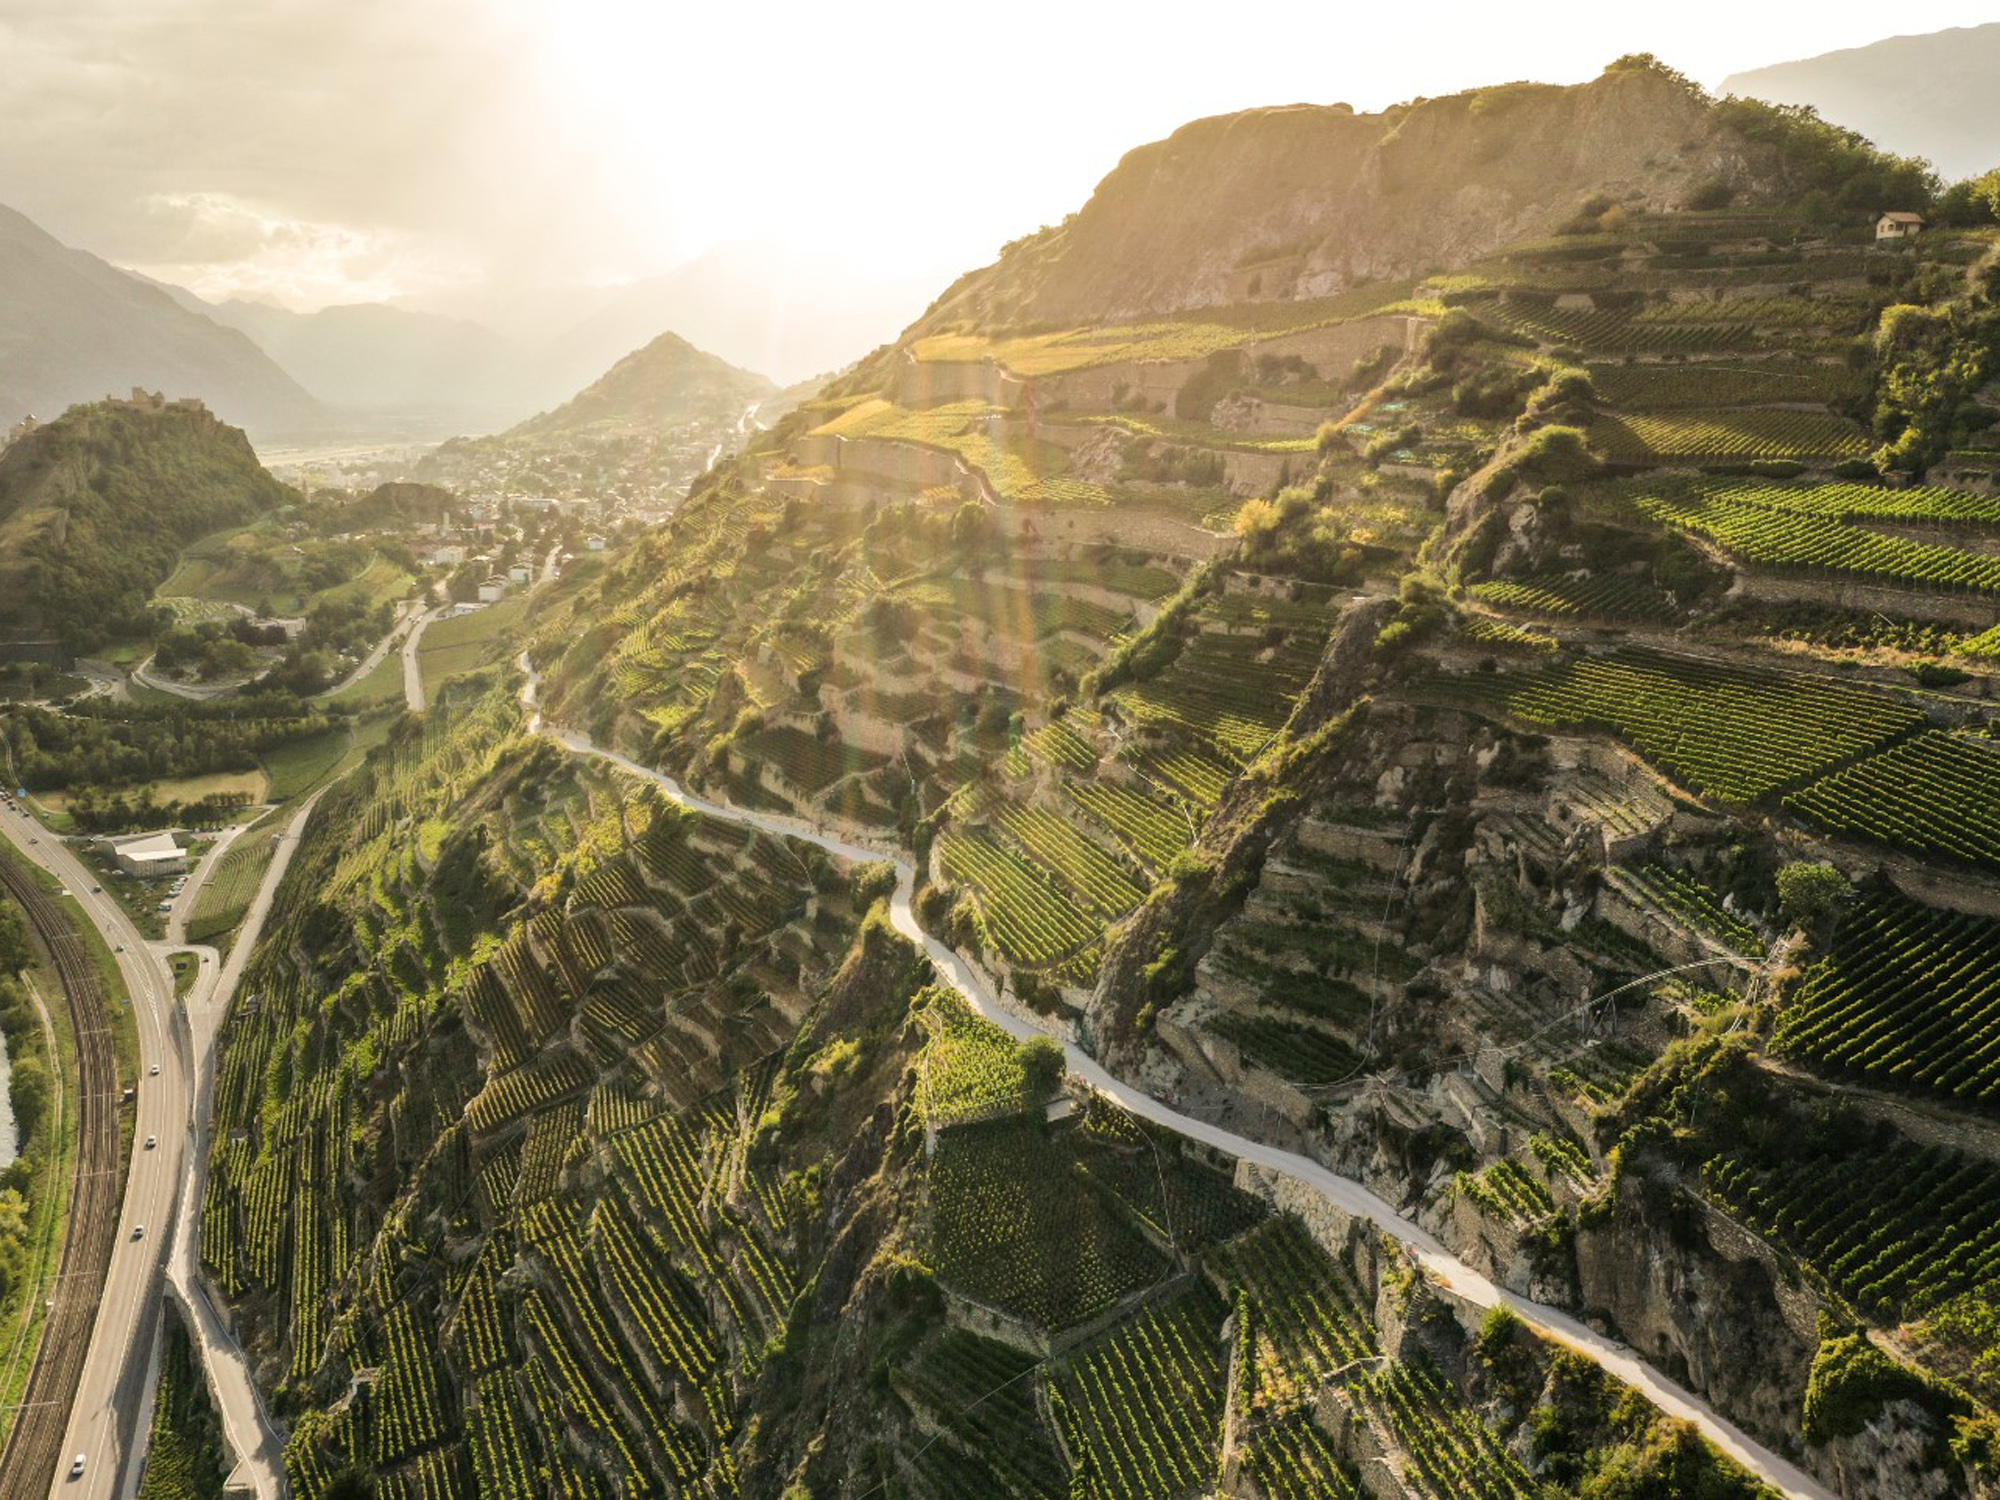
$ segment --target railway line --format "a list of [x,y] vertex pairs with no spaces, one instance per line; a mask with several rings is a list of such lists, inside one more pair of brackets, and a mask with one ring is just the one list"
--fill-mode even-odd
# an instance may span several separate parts
[[11,859],[0,859],[0,882],[21,907],[53,963],[64,993],[79,1060],[78,1145],[65,1240],[49,1312],[19,1410],[0,1451],[0,1496],[27,1496],[43,1493],[53,1476],[68,1470],[63,1446],[112,1259],[123,1187],[118,1074],[108,1001],[101,978],[71,921],[37,881]]

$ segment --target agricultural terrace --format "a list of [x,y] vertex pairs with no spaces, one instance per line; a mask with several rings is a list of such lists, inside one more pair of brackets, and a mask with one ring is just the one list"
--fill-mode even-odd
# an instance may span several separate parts
[[1774,1044],[1780,1051],[1832,1072],[1887,1088],[1934,1095],[1984,1108],[2000,1105],[2000,922],[1933,908],[1896,896],[1883,894],[1854,902],[1842,917],[1827,955],[1812,966],[1786,999]]
[[1752,802],[1808,779],[1846,759],[1884,745],[1922,725],[1922,713],[1896,698],[1809,676],[1735,669],[1630,647],[1602,657],[1574,657],[1533,678],[1496,685],[1506,711],[1532,724],[1612,732],[1689,788],[1729,801]]
[[1435,317],[1442,305],[1411,298],[1408,285],[1374,285],[1317,301],[1272,301],[1213,308],[1151,323],[1018,335],[966,333],[933,335],[915,341],[912,353],[921,362],[991,362],[1023,377],[1049,376],[1111,364],[1195,360],[1220,352],[1374,316],[1401,314]]
[[1927,591],[2000,593],[2000,557],[1885,532],[1890,523],[1945,536],[1951,529],[2000,525],[2000,503],[1989,497],[1932,488],[1893,491],[1853,484],[1792,485],[1758,481],[1670,479],[1633,481],[1612,491],[1648,517],[1709,540],[1749,565],[1848,576]]

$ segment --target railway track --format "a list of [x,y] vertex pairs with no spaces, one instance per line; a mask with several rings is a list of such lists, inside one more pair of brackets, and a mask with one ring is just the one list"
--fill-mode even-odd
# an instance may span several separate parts
[[0,1495],[9,1498],[45,1495],[68,1458],[61,1449],[78,1389],[112,1255],[122,1193],[118,1080],[108,1001],[100,976],[71,921],[35,879],[9,858],[0,858],[0,882],[22,907],[54,965],[64,991],[79,1058],[78,1147],[66,1236],[49,1313],[17,1416],[0,1451]]

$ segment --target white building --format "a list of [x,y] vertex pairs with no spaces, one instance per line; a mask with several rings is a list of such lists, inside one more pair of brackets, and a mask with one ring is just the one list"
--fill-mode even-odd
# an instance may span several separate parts
[[477,597],[481,603],[490,603],[501,599],[507,591],[508,584],[503,578],[494,577],[486,580],[478,586]]
[[606,540],[602,535],[592,534],[585,539],[585,547],[588,552],[602,552],[606,550]]
[[517,563],[509,567],[507,576],[510,583],[516,585],[528,585],[532,580],[532,571],[529,566]]
[[1922,215],[1914,212],[1890,211],[1880,215],[1876,223],[1875,237],[1878,241],[1914,238],[1925,228],[1926,221]]
[[172,834],[162,832],[112,842],[111,852],[119,868],[126,874],[144,878],[149,878],[184,872],[187,868],[187,851],[178,845]]

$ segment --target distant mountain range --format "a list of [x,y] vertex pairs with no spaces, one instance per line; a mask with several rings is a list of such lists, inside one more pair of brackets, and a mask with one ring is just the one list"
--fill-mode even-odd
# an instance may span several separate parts
[[17,212],[0,206],[0,430],[31,413],[50,420],[72,404],[128,393],[135,386],[202,398],[223,420],[265,433],[315,427],[327,418],[319,402],[251,338],[186,308],[166,292],[85,252],[66,247]]
[[1723,91],[1785,104],[1810,104],[1829,120],[1858,131],[1889,151],[1928,158],[1948,180],[1969,177],[2000,165],[2000,91],[1993,86],[2000,73],[2000,22],[1921,35],[1893,37],[1876,43],[1736,74],[1724,81]]
[[546,379],[536,379],[530,353],[479,324],[379,303],[331,306],[309,314],[242,299],[212,304],[179,287],[164,287],[182,306],[245,334],[328,406],[355,413],[385,412],[455,421],[473,418],[501,424],[554,397]]

